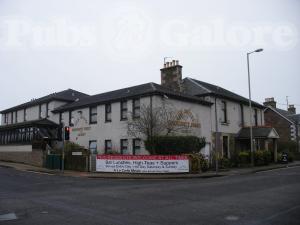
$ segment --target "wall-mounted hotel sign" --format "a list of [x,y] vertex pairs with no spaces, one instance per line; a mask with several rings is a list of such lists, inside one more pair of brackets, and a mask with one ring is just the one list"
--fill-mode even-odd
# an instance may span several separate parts
[[130,173],[189,173],[189,161],[187,156],[175,155],[97,155],[96,160],[96,172],[107,172]]

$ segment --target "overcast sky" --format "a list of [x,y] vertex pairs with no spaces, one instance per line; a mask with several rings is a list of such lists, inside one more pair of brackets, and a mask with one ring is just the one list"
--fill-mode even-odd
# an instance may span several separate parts
[[[95,94],[149,82],[160,83],[160,69],[163,65],[164,57],[171,57],[178,60],[183,67],[183,77],[190,77],[217,85],[248,97],[246,53],[259,48],[264,48],[263,52],[250,54],[250,63],[253,99],[262,103],[266,97],[275,97],[278,103],[285,104],[287,95],[291,104],[295,104],[300,113],[300,41],[300,1],[296,0],[211,0],[207,1],[191,0],[137,1],[65,0],[0,0],[0,72],[1,76],[0,99],[0,110],[55,92],[70,88],[90,94]],[[278,105],[285,109],[286,105]]]

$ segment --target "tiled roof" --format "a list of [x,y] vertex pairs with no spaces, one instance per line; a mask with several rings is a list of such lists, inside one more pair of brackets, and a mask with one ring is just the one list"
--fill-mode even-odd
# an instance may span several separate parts
[[68,102],[72,102],[76,100],[77,99],[81,99],[81,98],[89,96],[89,95],[70,89],[65,90],[60,92],[56,92],[40,98],[31,100],[31,101],[12,107],[1,111],[0,113],[5,113],[17,110],[26,108],[32,106],[48,102],[52,100],[59,100]]
[[172,90],[162,86],[155,83],[146,83],[139,85],[130,87],[117,90],[86,97],[74,102],[58,108],[52,111],[55,112],[64,111],[81,108],[94,105],[107,103],[119,101],[123,99],[133,98],[152,95],[154,94],[165,95],[172,98],[186,100],[184,101],[196,102],[200,104],[210,106],[210,103],[199,98],[194,96],[173,91]]
[[[186,85],[186,90],[185,88],[186,93],[198,96],[202,96],[213,95],[220,97],[226,98],[234,101],[241,102],[247,104],[249,103],[249,99],[232,92],[221,87],[208,83],[191,78],[185,78],[184,81],[184,85]],[[252,101],[253,106],[259,107],[260,108],[264,108],[264,106],[254,101]]]

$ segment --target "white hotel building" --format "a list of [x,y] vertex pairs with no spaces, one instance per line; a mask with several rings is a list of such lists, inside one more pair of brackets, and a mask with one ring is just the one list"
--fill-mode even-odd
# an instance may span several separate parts
[[[47,137],[51,142],[52,147],[60,143],[61,131],[61,125],[71,126],[70,140],[90,150],[95,153],[102,154],[114,151],[123,154],[149,154],[143,144],[143,137],[136,138],[128,136],[126,120],[131,116],[139,116],[141,105],[150,105],[154,107],[166,104],[171,105],[178,111],[187,113],[191,123],[199,124],[190,129],[188,134],[206,138],[207,145],[201,151],[209,156],[217,147],[224,157],[229,157],[239,139],[239,133],[250,125],[249,111],[247,99],[220,87],[190,78],[182,79],[182,68],[176,60],[165,64],[161,71],[161,84],[149,83],[95,95],[90,96],[70,89],[56,93],[1,111],[2,117],[0,129],[0,152],[15,151],[25,147],[29,150],[33,141]],[[253,101],[253,126],[259,127],[264,125],[264,119],[263,106]],[[242,139],[238,146],[245,144]],[[186,132],[181,134],[186,135]]]

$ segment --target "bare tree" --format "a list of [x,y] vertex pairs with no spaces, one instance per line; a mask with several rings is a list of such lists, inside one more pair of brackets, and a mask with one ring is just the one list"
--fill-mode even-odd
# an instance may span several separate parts
[[140,108],[140,114],[138,118],[134,118],[133,115],[128,118],[127,125],[127,129],[128,135],[133,137],[140,138],[142,137],[150,141],[154,136],[163,135],[168,135],[173,133],[178,132],[183,129],[187,129],[185,121],[187,119],[184,113],[180,113],[173,107],[169,105],[164,104],[161,106],[152,107],[149,105],[142,105]]

